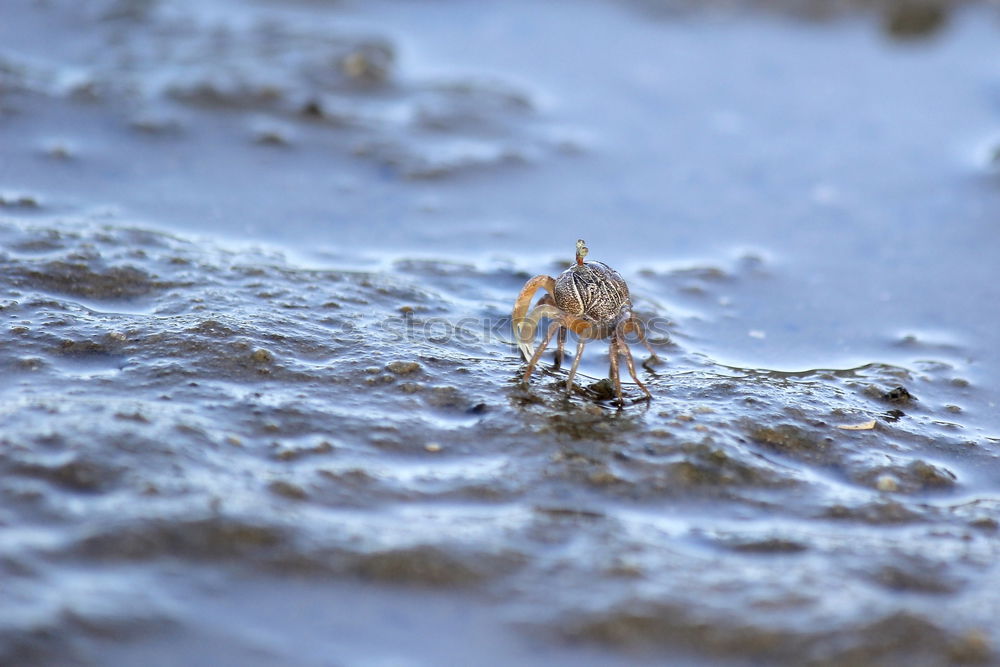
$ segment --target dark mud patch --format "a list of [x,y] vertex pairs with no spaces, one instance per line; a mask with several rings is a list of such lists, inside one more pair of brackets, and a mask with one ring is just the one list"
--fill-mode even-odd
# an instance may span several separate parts
[[767,447],[778,453],[819,465],[827,464],[834,460],[833,447],[833,438],[824,433],[791,424],[779,424],[775,426],[747,425],[747,434],[750,439]]
[[13,285],[27,291],[37,290],[51,293],[105,300],[131,299],[144,296],[170,286],[159,282],[145,272],[130,266],[104,266],[82,263],[48,262],[35,267],[19,267],[18,271],[9,272],[6,277]]
[[717,658],[807,664],[888,664],[902,658],[914,664],[926,665],[959,663],[985,664],[993,658],[993,652],[980,631],[974,629],[961,634],[949,632],[927,618],[905,613],[891,614],[860,625],[807,634],[784,633],[734,619],[697,618],[689,609],[668,605],[645,605],[639,602],[632,609],[624,608],[614,613],[581,622],[567,631],[567,636],[575,640],[592,641],[640,651],[649,651],[661,647],[687,654],[709,654]]
[[858,481],[880,491],[906,493],[950,490],[957,485],[956,475],[948,469],[939,467],[922,460],[916,460],[904,465],[899,464],[877,469],[867,469],[860,474]]
[[9,253],[0,254],[0,275],[8,286],[16,288],[15,293],[30,297],[36,295],[69,296],[104,302],[132,301],[160,293],[179,284],[162,280],[138,266],[147,255],[143,247],[144,231],[108,229],[95,238],[103,244],[100,252],[96,251],[89,239],[85,240],[76,232],[64,230],[62,225],[52,225],[42,234],[28,234],[16,223],[0,221],[0,234]]
[[892,591],[908,591],[918,593],[943,594],[955,593],[961,589],[964,582],[948,572],[948,568],[942,563],[930,559],[910,556],[903,554],[880,566],[874,568],[871,575],[876,582]]
[[808,546],[801,542],[784,538],[774,537],[765,539],[747,540],[725,540],[720,544],[725,548],[737,552],[744,553],[767,554],[791,554],[800,553],[808,550]]
[[750,13],[766,12],[814,23],[825,23],[844,20],[859,14],[873,18],[886,38],[906,42],[916,41],[934,37],[947,27],[953,14],[974,3],[963,0],[876,0],[868,2],[858,2],[851,0],[817,0],[802,2],[795,0],[770,0],[735,6],[725,2],[694,3],[689,0],[630,0],[648,14],[670,18],[704,9],[706,5],[722,11]]
[[409,548],[376,552],[355,558],[352,568],[365,579],[386,584],[444,588],[467,587],[507,574],[517,564],[518,557],[491,556],[487,554],[464,554],[431,546],[418,546]]
[[918,522],[927,518],[925,510],[919,507],[914,508],[892,500],[886,500],[851,506],[836,504],[826,507],[821,516],[825,518],[854,521],[873,524],[901,524]]
[[211,517],[212,518],[145,522],[113,527],[82,539],[76,550],[86,558],[105,560],[146,560],[163,557],[220,560],[234,559],[276,549],[287,542],[290,535],[279,528],[237,518]]
[[14,467],[12,473],[46,480],[65,490],[87,493],[105,492],[113,488],[121,473],[117,468],[99,460],[90,460],[83,458],[76,458],[50,465],[40,464],[21,464]]

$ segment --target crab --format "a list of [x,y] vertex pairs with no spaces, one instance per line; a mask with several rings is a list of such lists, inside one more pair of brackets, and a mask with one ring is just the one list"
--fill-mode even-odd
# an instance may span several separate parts
[[[568,331],[572,330],[578,337],[577,349],[566,382],[567,394],[571,390],[586,341],[609,338],[610,378],[614,384],[617,405],[624,405],[618,358],[624,356],[630,375],[645,395],[644,400],[651,400],[652,396],[647,387],[637,376],[631,352],[625,338],[628,333],[636,333],[652,355],[650,361],[659,359],[644,336],[641,323],[633,313],[627,284],[618,273],[602,262],[584,260],[589,251],[582,239],[576,242],[576,262],[554,279],[547,275],[539,275],[530,279],[520,291],[513,309],[512,324],[519,349],[528,364],[522,380],[528,384],[531,375],[553,337],[558,334],[554,368],[561,368]],[[539,348],[533,348],[537,326],[543,317],[552,320]],[[539,288],[548,291],[529,312],[533,297]]]

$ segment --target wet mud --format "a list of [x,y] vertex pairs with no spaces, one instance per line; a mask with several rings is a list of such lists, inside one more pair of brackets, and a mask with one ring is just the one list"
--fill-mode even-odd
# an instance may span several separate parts
[[[901,290],[932,270],[922,263],[906,277],[884,255],[858,253],[872,234],[898,234],[916,224],[889,206],[869,227],[849,227],[881,198],[845,205],[833,185],[809,190],[820,207],[843,206],[846,232],[826,245],[761,216],[755,243],[723,242],[682,201],[666,245],[659,213],[641,213],[632,184],[607,178],[618,210],[646,215],[642,238],[610,235],[584,216],[554,228],[526,221],[526,201],[542,207],[566,168],[615,173],[617,154],[535,84],[473,66],[445,77],[414,74],[412,43],[398,36],[383,9],[314,5],[112,2],[16,7],[18,25],[0,59],[0,370],[0,665],[103,664],[478,664],[993,664],[1000,660],[1000,599],[994,593],[1000,547],[996,359],[981,331],[994,331],[993,283],[968,281],[968,295],[928,305],[928,292]],[[510,329],[512,300],[529,277],[566,268],[575,238],[593,230],[625,279],[660,360],[639,369],[653,401],[627,382],[628,406],[614,406],[604,342],[588,345],[572,392],[548,352],[527,385]],[[955,21],[944,4],[845,3],[830,14],[831,32],[889,11],[888,32],[908,38],[938,34]],[[656,3],[593,3],[580,10],[597,22],[611,10],[638,33],[701,14]],[[997,212],[980,164],[960,187],[980,197],[969,207]],[[942,275],[963,280],[981,269],[941,244]],[[993,253],[993,239],[963,207],[954,226],[980,234],[978,252]],[[65,37],[46,58],[29,36],[42,26]],[[848,245],[858,270],[834,275],[825,259]],[[576,188],[557,199],[571,214],[595,208]],[[907,236],[894,249],[922,261]],[[454,4],[456,30],[469,5]],[[500,17],[483,39],[506,29]],[[648,355],[633,341],[637,365]],[[383,19],[384,32],[361,29]],[[543,11],[539,31],[554,29]]]
[[[463,299],[479,298],[481,318],[501,310],[523,275],[514,270],[467,265],[448,274],[468,291],[437,292],[432,268],[387,273],[295,268],[279,256],[215,248],[158,232],[75,220],[73,225],[6,219],[2,225],[3,316],[11,345],[4,346],[4,426],[0,450],[7,578],[5,635],[5,663],[23,664],[51,647],[46,637],[76,637],[95,647],[108,640],[142,642],[147,633],[180,632],[199,621],[192,610],[144,610],[151,617],[135,628],[133,600],[105,601],[96,620],[87,609],[43,595],[71,565],[76,575],[113,569],[216,568],[231,574],[350,580],[463,594],[527,613],[513,619],[549,642],[591,643],[652,657],[658,648],[733,659],[845,661],[993,659],[992,637],[980,611],[996,603],[989,586],[997,553],[995,503],[984,497],[982,472],[995,466],[995,443],[967,438],[961,416],[939,406],[960,404],[968,391],[944,362],[909,369],[887,364],[794,374],[725,367],[680,344],[659,347],[667,362],[647,377],[656,400],[618,410],[607,400],[564,394],[560,373],[546,372],[525,389],[511,346],[478,336],[459,346],[404,329],[400,308],[428,309],[453,322],[469,314]],[[655,279],[682,288],[690,273],[681,270]],[[943,595],[955,606],[946,619],[936,613]],[[886,414],[903,397],[906,386],[905,415]],[[870,420],[873,428],[854,431],[837,428]]]

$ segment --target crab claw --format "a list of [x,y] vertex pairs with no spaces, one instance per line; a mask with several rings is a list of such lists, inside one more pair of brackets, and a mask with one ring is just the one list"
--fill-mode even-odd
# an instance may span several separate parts
[[534,357],[534,342],[538,324],[544,316],[554,320],[558,318],[561,313],[556,306],[549,304],[539,304],[520,322],[515,323],[515,332],[519,349],[527,362]]
[[[555,290],[555,281],[551,276],[541,275],[534,277],[527,282],[521,290],[515,302],[512,315],[512,327],[519,348],[526,361],[531,359],[534,354],[534,342],[537,326],[542,317],[548,317],[553,318],[559,315],[559,311],[555,306],[552,296]],[[549,294],[544,296],[535,308],[528,312],[532,299],[539,288],[546,290]]]

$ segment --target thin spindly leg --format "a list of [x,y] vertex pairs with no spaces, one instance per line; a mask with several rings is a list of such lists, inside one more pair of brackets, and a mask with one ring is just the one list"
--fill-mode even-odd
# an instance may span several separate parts
[[611,368],[610,375],[614,385],[617,398],[617,404],[620,406],[624,405],[623,395],[620,378],[618,357],[619,351],[617,335],[613,335],[610,344],[610,364]]
[[[538,312],[543,314],[538,317],[544,316],[557,321],[563,312],[557,308],[553,295],[546,292],[539,300],[532,312]],[[561,349],[562,343],[565,339],[565,331],[561,329],[558,334],[557,340],[560,346],[555,359],[555,368],[558,369],[561,364]]]
[[523,378],[524,382],[528,382],[533,369],[540,359],[542,354],[561,325],[559,322],[553,322],[549,327],[541,345],[535,351],[528,365]]
[[635,332],[637,336],[643,343],[651,355],[651,360],[659,361],[659,357],[653,349],[646,336],[641,323],[638,318],[633,315],[629,320],[629,328]]
[[567,337],[568,330],[564,325],[558,330],[557,341],[557,348],[554,361],[554,369],[558,370],[561,366],[564,356],[564,348]]
[[647,400],[651,400],[651,394],[642,381],[637,377],[632,356],[628,345],[623,341],[621,345],[621,348],[624,354],[628,370],[631,376],[636,383],[643,391],[646,394]]
[[586,338],[581,336],[578,341],[576,352],[567,380],[567,392],[572,391],[573,381],[576,373],[582,356]]

